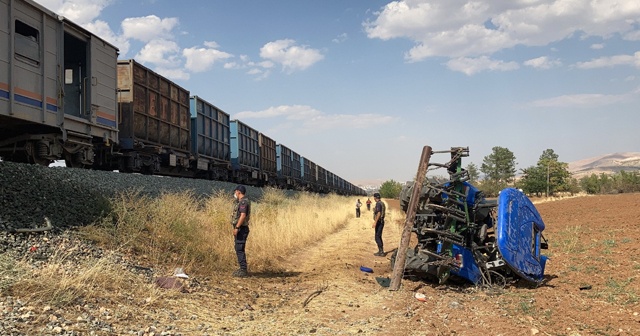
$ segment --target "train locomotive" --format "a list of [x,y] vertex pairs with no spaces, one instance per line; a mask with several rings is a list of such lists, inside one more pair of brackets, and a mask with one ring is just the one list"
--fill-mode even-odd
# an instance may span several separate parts
[[[405,271],[441,284],[452,278],[469,282],[479,285],[503,285],[512,280],[522,280],[535,284],[543,283],[545,266],[548,258],[540,252],[548,247],[548,243],[543,234],[545,227],[544,222],[535,207],[523,192],[514,188],[507,188],[500,191],[497,200],[485,198],[482,192],[470,183],[468,171],[462,169],[462,158],[469,155],[468,147],[454,147],[449,150],[432,153],[450,153],[450,160],[445,163],[429,162],[428,169],[433,172],[444,168],[448,177],[428,177],[418,194],[417,210],[413,223],[412,232],[417,236],[417,243],[406,251]],[[407,211],[416,183],[408,182],[401,192],[400,203],[402,210]],[[395,267],[395,254],[391,259],[392,267]]]
[[118,61],[118,49],[100,37],[30,0],[0,0],[0,44],[6,52],[0,53],[0,156],[3,160],[48,165],[56,160],[64,160],[68,167],[208,179],[323,193],[332,192],[347,195],[365,195],[365,191],[239,120],[230,120],[230,115],[202,98],[132,59]]

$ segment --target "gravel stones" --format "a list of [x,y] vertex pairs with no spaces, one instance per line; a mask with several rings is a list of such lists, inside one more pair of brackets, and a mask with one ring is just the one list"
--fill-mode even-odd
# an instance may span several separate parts
[[[46,226],[44,217],[49,218],[56,229],[89,225],[109,212],[109,198],[125,191],[137,191],[144,195],[155,196],[165,193],[180,192],[190,190],[198,197],[205,197],[222,190],[229,193],[230,197],[235,184],[224,182],[193,179],[132,174],[84,169],[75,169],[63,167],[45,167],[36,165],[0,162],[0,231],[9,231],[21,228],[36,228]],[[248,197],[256,199],[262,196],[262,188],[247,187]]]

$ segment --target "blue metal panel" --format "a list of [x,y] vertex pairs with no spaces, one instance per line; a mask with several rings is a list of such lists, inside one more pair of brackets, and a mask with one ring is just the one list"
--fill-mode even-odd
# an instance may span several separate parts
[[230,135],[231,157],[232,169],[237,170],[247,168],[259,169],[260,165],[258,132],[254,129],[250,127],[238,120],[232,120],[230,123]]
[[501,191],[498,200],[498,213],[496,229],[496,236],[498,248],[506,264],[516,273],[528,281],[537,282],[542,280],[547,257],[540,254],[541,233],[545,227],[541,217],[533,204],[526,195],[514,188],[509,188]]
[[476,284],[480,282],[482,278],[482,275],[479,267],[475,260],[473,255],[471,251],[456,244],[453,243],[452,250],[454,257],[457,255],[461,255],[461,259],[462,265],[459,269],[452,268],[451,273],[466,279]]
[[191,129],[191,135],[192,153],[197,156],[220,161],[229,161],[230,157],[230,127],[229,114],[221,110],[197,96],[191,96],[190,101]]

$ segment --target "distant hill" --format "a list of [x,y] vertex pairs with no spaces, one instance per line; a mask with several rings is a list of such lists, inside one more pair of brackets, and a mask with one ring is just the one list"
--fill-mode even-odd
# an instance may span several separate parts
[[640,171],[640,152],[621,152],[619,153],[613,153],[572,162],[568,163],[568,170],[572,173],[575,178],[580,178],[587,175],[605,173],[615,173],[623,170],[626,171]]

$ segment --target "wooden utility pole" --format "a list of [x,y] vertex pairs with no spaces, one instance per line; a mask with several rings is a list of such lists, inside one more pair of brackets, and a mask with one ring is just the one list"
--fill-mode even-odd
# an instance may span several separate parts
[[404,272],[406,257],[406,253],[409,243],[419,200],[423,184],[432,152],[432,148],[429,146],[424,146],[422,152],[416,177],[413,188],[411,197],[407,208],[405,225],[402,234],[400,243],[398,248],[390,286],[388,290],[395,291],[399,289]]

